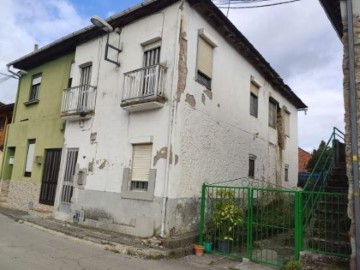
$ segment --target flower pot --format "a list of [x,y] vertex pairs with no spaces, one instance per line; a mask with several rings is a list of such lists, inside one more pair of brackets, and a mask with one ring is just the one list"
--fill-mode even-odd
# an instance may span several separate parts
[[228,254],[232,252],[232,241],[226,240],[220,240],[219,238],[218,243],[218,251],[222,253]]
[[204,246],[205,253],[211,253],[212,247],[213,243],[212,245],[212,242],[203,242]]
[[195,255],[196,256],[203,256],[204,252],[204,247],[200,245],[194,245]]

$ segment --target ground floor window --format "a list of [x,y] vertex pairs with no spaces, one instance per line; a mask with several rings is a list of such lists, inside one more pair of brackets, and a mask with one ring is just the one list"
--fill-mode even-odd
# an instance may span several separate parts
[[131,181],[130,190],[147,191],[148,189],[148,185],[150,172],[151,162],[152,148],[152,144],[133,144],[133,154],[131,174]]

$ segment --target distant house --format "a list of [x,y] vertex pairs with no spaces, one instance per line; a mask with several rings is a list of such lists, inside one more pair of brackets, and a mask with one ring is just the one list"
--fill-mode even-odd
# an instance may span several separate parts
[[311,157],[311,154],[308,152],[299,147],[298,150],[298,162],[299,160],[298,168],[298,172],[307,172],[307,170],[306,168]]
[[[23,169],[27,163],[45,176],[47,172],[41,158],[49,147],[40,142],[52,138],[53,134],[64,136],[60,169],[59,174],[53,211],[56,218],[79,222],[83,224],[143,237],[159,234],[164,235],[192,232],[198,229],[198,211],[201,186],[204,182],[216,182],[238,178],[247,178],[251,181],[267,181],[279,186],[291,188],[296,186],[298,167],[297,111],[307,107],[260,54],[211,1],[189,1],[160,0],[146,2],[110,17],[104,27],[89,26],[10,63],[16,68],[40,72],[48,64],[55,69],[63,75],[53,78],[53,113],[57,124],[48,127],[43,137],[23,132],[7,144],[8,156],[15,156],[13,172],[7,179],[18,183],[14,190],[28,183]],[[14,120],[20,126],[30,122],[34,117],[23,123],[25,115]],[[60,116],[66,123],[65,133],[60,133]],[[20,89],[20,93],[29,91],[31,80]],[[41,97],[38,103],[21,110],[41,108]],[[36,178],[37,193],[45,179]],[[37,79],[30,71],[22,80]],[[37,116],[46,118],[49,112],[43,109]],[[44,85],[39,92],[51,91]],[[58,93],[64,87],[61,103]],[[54,149],[60,149],[60,137]],[[42,71],[44,83],[48,72]]]

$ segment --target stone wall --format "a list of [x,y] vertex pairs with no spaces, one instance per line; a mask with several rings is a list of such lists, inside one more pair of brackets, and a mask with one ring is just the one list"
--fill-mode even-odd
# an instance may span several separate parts
[[[352,166],[351,136],[351,123],[350,112],[351,108],[350,103],[350,81],[349,66],[348,43],[348,34],[346,30],[345,30],[342,38],[342,41],[344,45],[343,70],[344,76],[343,86],[344,96],[345,120],[345,130],[346,156],[347,172],[347,176],[349,180],[349,191],[348,196],[349,200],[348,207],[348,213],[349,217],[352,221],[349,234],[351,243],[352,250],[351,261],[351,269],[356,269],[356,258],[355,235],[354,199],[353,198],[354,194],[353,189]],[[357,97],[360,97],[360,44],[354,44],[355,62],[355,76]],[[360,20],[359,16],[354,16],[354,31],[355,39],[360,40]],[[359,123],[360,115],[359,117],[360,109],[360,101],[357,100],[357,122],[358,136],[360,136],[360,121]],[[346,28],[346,24],[343,20],[344,26],[344,30]],[[360,138],[358,137],[358,143],[360,140]],[[360,154],[360,148],[359,151]]]
[[27,181],[11,180],[9,184],[9,191],[7,201],[7,207],[13,208],[21,210],[27,211],[31,214],[42,216],[46,216],[51,215],[53,207],[39,203],[39,197],[41,185],[42,184],[29,182]]

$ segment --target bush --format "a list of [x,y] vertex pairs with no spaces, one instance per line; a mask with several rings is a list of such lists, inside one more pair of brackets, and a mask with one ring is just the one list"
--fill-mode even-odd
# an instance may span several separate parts
[[298,261],[290,261],[285,265],[284,270],[301,270],[302,268],[301,263]]

